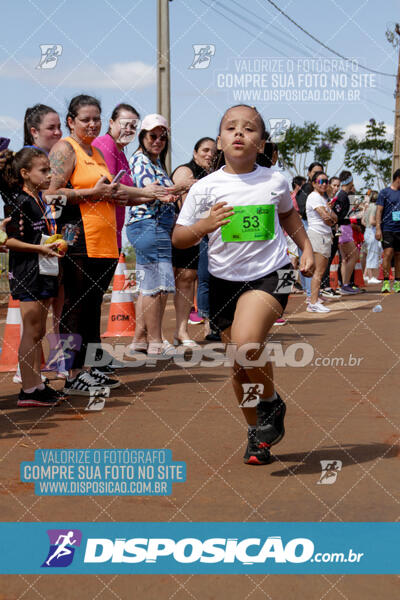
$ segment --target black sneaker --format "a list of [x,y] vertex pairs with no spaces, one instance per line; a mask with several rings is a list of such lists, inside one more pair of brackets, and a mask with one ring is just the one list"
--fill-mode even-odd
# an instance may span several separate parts
[[256,465],[262,465],[270,463],[270,452],[268,448],[264,447],[260,448],[256,436],[256,430],[248,430],[248,443],[246,451],[243,460],[245,464]]
[[322,296],[326,298],[338,298],[342,295],[340,293],[335,290],[331,288],[323,288],[320,293],[321,295]]
[[269,448],[273,445],[278,443],[283,437],[285,433],[284,423],[284,419],[286,411],[286,405],[277,393],[277,399],[271,402],[265,402],[261,401],[257,406],[257,422],[256,435],[259,446],[259,448],[265,447]]
[[221,341],[221,337],[219,333],[214,331],[212,331],[207,335],[205,336],[205,340],[208,341],[215,342],[219,342]]
[[68,395],[90,396],[91,388],[99,388],[104,387],[98,380],[93,377],[86,371],[81,371],[74,379],[70,380],[66,380],[64,387],[63,392]]
[[108,365],[103,365],[105,366],[96,367],[92,367],[94,368],[102,373],[107,376],[115,373],[115,368],[112,367],[114,366]]
[[122,368],[126,367],[126,364],[122,361],[119,360],[110,354],[102,348],[97,348],[95,356],[95,362],[98,362],[106,360],[107,361],[105,365],[100,367],[93,365],[92,366],[97,369],[107,374],[113,374],[115,371],[115,369]]
[[44,390],[40,390],[36,389],[31,393],[25,393],[22,388],[18,396],[17,405],[19,407],[50,407],[59,405],[62,400],[58,397],[49,393],[46,387]]
[[111,389],[119,387],[121,384],[120,380],[110,378],[105,374],[96,368],[92,368],[90,371],[90,376],[97,381],[100,386],[104,387],[108,387]]
[[41,390],[44,396],[45,394],[49,399],[53,398],[58,398],[61,402],[67,399],[67,395],[62,391],[59,391],[53,388],[45,383],[45,385],[44,390]]

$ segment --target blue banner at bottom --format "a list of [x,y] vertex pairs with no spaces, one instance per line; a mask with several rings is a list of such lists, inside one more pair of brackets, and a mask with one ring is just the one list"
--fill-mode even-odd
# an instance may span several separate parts
[[218,522],[196,523],[127,523],[20,523],[0,523],[2,546],[0,574],[258,574],[262,573],[283,574],[399,574],[398,542],[400,531],[400,523],[276,523],[260,522],[238,523]]

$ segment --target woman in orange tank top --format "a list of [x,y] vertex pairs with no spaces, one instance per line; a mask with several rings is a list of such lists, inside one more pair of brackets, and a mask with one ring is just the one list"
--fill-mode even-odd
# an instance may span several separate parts
[[72,99],[69,106],[66,123],[71,135],[57,142],[50,154],[50,162],[52,170],[52,178],[48,194],[63,195],[67,201],[62,213],[63,224],[72,224],[78,227],[79,233],[65,258],[64,273],[65,298],[60,325],[60,334],[75,335],[73,358],[64,390],[67,394],[90,395],[90,387],[118,387],[120,382],[109,377],[111,369],[84,368],[87,349],[92,350],[95,344],[100,348],[100,325],[102,300],[112,278],[118,258],[116,227],[115,204],[140,204],[154,199],[157,194],[155,185],[144,190],[136,190],[120,184],[111,184],[112,179],[101,152],[91,144],[101,131],[101,109],[99,101],[91,96],[81,95]]

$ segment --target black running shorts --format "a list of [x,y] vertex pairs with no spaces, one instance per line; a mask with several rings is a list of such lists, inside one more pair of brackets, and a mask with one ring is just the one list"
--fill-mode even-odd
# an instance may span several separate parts
[[287,292],[288,284],[283,282],[282,271],[287,270],[288,274],[293,272],[293,266],[289,263],[280,269],[258,279],[251,281],[231,281],[218,278],[210,274],[209,290],[210,310],[210,326],[221,332],[232,325],[238,300],[243,293],[250,290],[261,290],[273,296],[280,304],[282,308],[281,314],[277,314],[276,318],[280,317],[286,307],[288,301],[289,293]]
[[382,236],[382,245],[384,249],[387,248],[393,248],[395,252],[400,252],[400,232],[387,231],[383,231]]

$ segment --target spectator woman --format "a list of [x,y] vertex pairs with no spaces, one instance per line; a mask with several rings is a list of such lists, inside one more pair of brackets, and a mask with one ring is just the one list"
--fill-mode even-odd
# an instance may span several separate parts
[[307,308],[307,312],[317,312],[321,313],[330,312],[329,308],[325,307],[319,299],[319,295],[321,280],[323,276],[331,254],[332,234],[331,227],[337,222],[337,218],[329,206],[327,193],[328,183],[328,176],[322,172],[318,172],[313,175],[311,180],[314,190],[307,198],[306,205],[306,209],[308,225],[308,229],[307,233],[313,249],[315,262],[315,270],[311,282],[311,296]]
[[340,182],[339,177],[335,176],[334,176],[329,179],[329,184],[327,192],[330,199],[334,199],[337,195],[340,189]]
[[33,146],[38,147],[49,153],[53,146],[61,139],[62,135],[60,118],[57,112],[50,107],[42,104],[37,104],[32,107],[27,108],[24,119],[24,146]]
[[[165,196],[160,195],[154,201],[130,208],[126,230],[128,239],[136,252],[136,269],[142,271],[143,275],[140,284],[139,296],[136,305],[136,327],[134,339],[129,351],[147,351],[147,354],[167,357],[174,352],[171,344],[162,342],[162,324],[168,293],[175,293],[174,277],[172,265],[172,255],[171,234],[175,218],[174,194]],[[168,188],[174,184],[166,171],[165,158],[168,150],[169,128],[165,118],[157,113],[144,117],[138,138],[139,147],[130,160],[133,182],[139,188],[145,188],[149,185],[157,183]]]
[[[132,105],[120,103],[114,108],[109,121],[109,127],[106,134],[95,139],[92,145],[100,150],[103,155],[111,176],[114,177],[122,170],[127,171],[119,181],[130,188],[134,185],[131,177],[129,164],[124,151],[127,145],[134,140],[139,120],[139,114]],[[125,206],[116,206],[117,234],[117,240],[119,251],[121,250],[121,232],[124,225],[125,217]]]
[[[174,299],[176,315],[176,328],[174,338],[174,345],[182,344],[186,346],[197,346],[196,342],[190,339],[187,327],[189,316],[193,302],[196,278],[199,271],[198,292],[198,308],[199,316],[208,320],[208,277],[203,277],[204,267],[208,274],[208,262],[207,255],[208,239],[203,239],[199,245],[184,249],[172,248],[172,263],[174,268],[176,291]],[[208,175],[211,170],[216,150],[216,141],[209,137],[202,137],[195,145],[191,161],[178,167],[172,175],[172,179],[175,184],[182,186],[184,191],[177,204],[180,211],[190,188],[196,181]],[[200,247],[202,249],[201,258],[203,268],[199,269]]]
[[[52,177],[48,193],[64,195],[68,201],[63,213],[64,222],[79,227],[79,234],[65,257],[64,272],[65,299],[60,324],[60,333],[77,334],[82,337],[79,347],[74,353],[73,362],[64,390],[67,394],[90,395],[90,388],[98,386],[119,387],[119,381],[111,379],[97,369],[84,369],[87,346],[91,343],[100,344],[100,323],[102,298],[112,278],[118,258],[115,203],[126,202],[126,193],[131,194],[133,189],[120,184],[111,184],[112,178],[102,154],[92,143],[101,130],[101,109],[99,101],[91,96],[80,95],[71,99],[66,120],[70,135],[56,143],[50,154]],[[139,196],[154,197],[154,192],[134,191]]]
[[362,219],[362,223],[365,227],[364,238],[364,245],[366,252],[366,276],[363,278],[370,284],[377,284],[381,282],[378,278],[379,272],[379,265],[382,252],[382,247],[380,242],[376,240],[375,236],[376,232],[376,203],[378,196],[378,192],[373,190],[369,196],[369,205],[365,210]]

